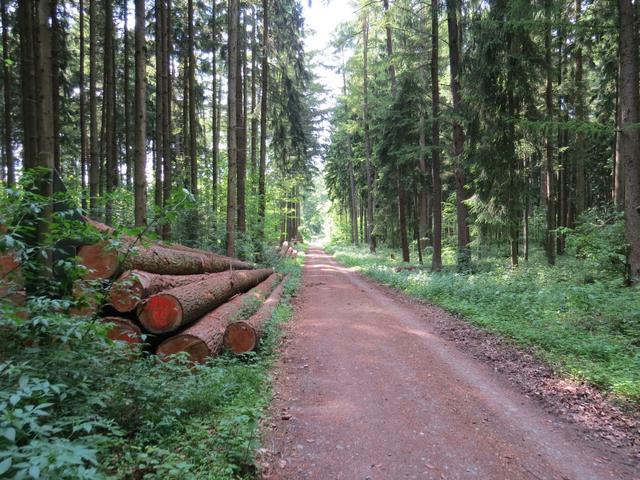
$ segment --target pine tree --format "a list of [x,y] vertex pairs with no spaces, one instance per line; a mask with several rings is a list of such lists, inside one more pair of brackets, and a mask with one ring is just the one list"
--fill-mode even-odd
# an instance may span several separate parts
[[619,89],[620,124],[619,137],[619,151],[625,174],[625,230],[628,246],[629,281],[633,284],[640,283],[640,180],[640,141],[638,129],[632,126],[640,121],[639,115],[640,103],[638,89],[639,78],[638,67],[638,57],[639,53],[638,38],[635,22],[635,16],[637,12],[631,0],[619,0],[620,36],[620,75],[621,81]]
[[134,212],[136,226],[145,226],[147,221],[146,174],[146,124],[147,120],[146,109],[146,55],[145,22],[145,0],[135,0],[135,75],[134,98],[135,102],[134,115],[134,171],[135,201]]

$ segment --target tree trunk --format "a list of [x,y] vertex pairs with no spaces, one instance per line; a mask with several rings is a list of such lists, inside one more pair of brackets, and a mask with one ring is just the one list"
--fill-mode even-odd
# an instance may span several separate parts
[[217,95],[218,89],[217,82],[217,36],[216,13],[216,0],[212,0],[211,7],[211,24],[212,46],[212,95],[211,99],[212,105],[211,119],[212,125],[212,162],[211,166],[212,172],[212,210],[215,222],[217,218],[218,200],[219,142],[218,108],[219,106]]
[[[506,209],[509,222],[511,253],[511,264],[513,268],[517,267],[519,263],[519,237],[521,218],[521,205],[523,185],[518,181],[518,170],[516,148],[516,138],[514,122],[509,122],[505,130],[505,143],[509,145],[510,152],[507,155],[507,161],[508,199],[506,203]],[[512,78],[512,72],[508,69],[506,82],[507,108],[508,119],[516,119],[518,110],[513,86],[515,82]],[[509,51],[510,58],[516,58],[521,55],[519,38],[516,33],[508,33]]]
[[[33,126],[38,129],[38,148],[36,165],[47,170],[39,180],[39,193],[48,200],[53,196],[53,178],[52,173],[54,166],[55,146],[56,146],[54,126],[57,122],[54,108],[54,94],[52,76],[52,25],[56,23],[52,21],[51,14],[55,11],[52,7],[54,2],[47,0],[38,0],[37,13],[37,30],[36,35],[38,46],[37,78],[38,82],[37,88],[38,94],[38,124]],[[52,211],[50,200],[43,208],[38,228],[38,244],[45,240]]]
[[404,262],[410,262],[409,244],[407,234],[406,207],[406,195],[404,183],[403,172],[400,168],[397,172],[398,204],[398,212],[402,257]]
[[251,167],[252,189],[253,196],[257,193],[256,183],[257,163],[258,123],[258,118],[256,114],[257,102],[257,81],[258,77],[257,62],[257,19],[255,7],[252,9],[253,15],[253,22],[251,40],[252,38],[251,51],[251,102],[250,106],[251,118],[251,142],[250,159]]
[[57,14],[57,0],[49,0],[48,8],[51,9],[49,13],[51,20],[50,28],[51,42],[51,78],[53,118],[53,168],[57,171],[59,175],[62,175],[62,171],[60,145],[60,50],[60,41],[59,22]]
[[[130,190],[132,183],[132,179],[135,175],[135,170],[134,161],[131,154],[131,140],[130,136],[131,130],[130,82],[130,40],[128,20],[129,5],[128,0],[124,0],[123,5],[123,14],[124,34],[123,43],[124,55],[123,78],[124,121],[124,147],[126,171],[126,185]],[[136,83],[134,79],[134,89]],[[135,206],[134,208],[134,217],[135,215]]]
[[575,215],[578,216],[585,210],[586,204],[585,169],[585,158],[584,145],[585,139],[581,124],[585,121],[584,89],[583,80],[582,39],[580,28],[581,6],[583,0],[575,0],[575,70],[575,81],[576,103],[575,108],[578,127],[576,132],[575,175],[576,202],[575,209]]
[[374,214],[374,198],[373,179],[372,150],[370,134],[369,115],[369,94],[368,65],[368,53],[369,25],[368,12],[363,12],[363,119],[364,141],[366,169],[367,183],[367,214],[366,237],[369,244],[370,253],[375,253],[377,247],[376,236],[374,232],[375,227]]
[[[154,203],[156,211],[161,211],[163,204],[163,182],[162,178],[163,168],[163,121],[164,99],[164,75],[163,70],[164,66],[163,57],[163,28],[164,22],[163,18],[164,14],[163,0],[155,0],[155,61],[156,71],[155,80],[156,84],[155,93],[155,134],[154,143],[155,147],[154,156]],[[162,234],[162,226],[158,224],[157,229],[158,233]]]
[[261,96],[260,119],[260,150],[259,167],[258,190],[258,218],[259,238],[264,240],[265,215],[266,205],[266,182],[265,184],[267,147],[266,143],[267,133],[268,95],[268,79],[269,75],[268,54],[268,40],[269,36],[268,29],[268,0],[262,0],[263,29],[262,34],[261,57]]
[[629,0],[619,0],[620,28],[620,62],[621,82],[619,91],[620,123],[619,138],[620,145],[619,151],[625,174],[625,228],[626,240],[629,246],[627,256],[629,280],[631,284],[640,284],[640,133],[635,125],[639,120],[639,111],[640,105],[638,87],[639,76],[638,69],[638,34],[635,28],[634,18],[635,14],[633,2]]
[[[398,210],[400,237],[400,242],[402,250],[403,261],[409,262],[409,248],[406,228],[405,195],[404,185],[399,166],[396,164],[396,169],[398,196]],[[386,51],[389,63],[388,72],[390,80],[392,97],[395,99],[397,96],[397,83],[393,52],[393,44],[391,26],[389,18],[389,0],[382,0],[385,16]]]
[[193,0],[188,0],[188,80],[189,100],[188,104],[189,120],[189,135],[188,139],[189,143],[190,169],[190,188],[192,193],[197,197],[198,189],[198,166],[197,161],[198,157],[197,146],[197,127],[198,129],[196,114],[196,78],[195,80],[196,64],[194,38],[194,11]]
[[228,325],[242,316],[248,308],[252,308],[266,298],[280,280],[280,275],[272,274],[269,278],[258,285],[245,294],[238,296],[229,302],[217,308],[198,320],[195,324],[179,334],[163,342],[157,349],[157,354],[164,357],[181,352],[186,352],[192,362],[203,363],[208,356],[216,355],[222,348],[224,335]]
[[11,96],[12,74],[11,69],[8,36],[9,23],[7,9],[7,0],[1,0],[0,3],[2,27],[2,45],[3,67],[3,83],[4,105],[3,117],[4,121],[4,136],[3,140],[4,150],[4,165],[6,168],[6,183],[8,187],[12,187],[15,183],[15,167],[13,154],[12,137],[12,127]]
[[98,216],[98,200],[100,177],[100,161],[98,147],[98,122],[97,103],[98,99],[96,86],[98,73],[97,66],[97,32],[98,24],[96,2],[99,0],[89,0],[89,20],[90,24],[89,43],[89,96],[90,124],[89,129],[90,143],[89,188],[90,210],[91,214],[94,218]]
[[[523,223],[524,258],[525,262],[529,262],[530,240],[530,236],[529,213],[529,200],[527,195],[525,199],[524,208],[524,225]],[[529,189],[530,185],[527,186]]]
[[255,350],[258,344],[259,339],[264,329],[265,323],[271,318],[281,299],[287,280],[286,276],[275,289],[271,293],[262,306],[250,318],[245,321],[242,320],[230,323],[226,327],[223,338],[224,347],[234,353],[239,354]]
[[[171,146],[172,128],[172,121],[171,104],[172,100],[171,63],[170,59],[172,42],[171,37],[171,0],[162,0],[163,7],[162,22],[162,33],[161,38],[162,42],[162,91],[163,95],[162,102],[162,144],[163,162],[162,166],[163,170],[163,194],[162,198],[164,211],[171,207],[171,196],[173,184],[172,177],[173,179],[172,169],[173,167]],[[171,226],[169,222],[165,221],[162,226],[162,238],[167,241],[171,236]]]
[[87,168],[88,164],[87,160],[88,144],[88,140],[86,126],[86,108],[85,85],[85,71],[84,67],[85,59],[85,35],[84,0],[79,0],[79,94],[79,117],[81,142],[80,149],[81,185],[81,197],[82,207],[86,212],[87,206]]
[[251,265],[234,258],[226,257],[207,252],[181,250],[167,246],[155,245],[148,247],[134,245],[132,240],[121,239],[122,246],[114,248],[105,242],[80,247],[78,251],[79,263],[88,270],[83,279],[87,280],[111,278],[122,270],[142,270],[147,272],[168,275],[182,275],[218,272],[230,269],[252,269]]
[[[351,139],[351,135],[347,133],[347,161],[349,190],[349,197],[348,202],[349,206],[351,233],[351,244],[358,244],[358,216],[356,198],[356,190],[354,177],[352,156],[353,156]],[[343,95],[346,99],[347,94],[346,77],[346,67],[344,61],[344,51],[342,56],[343,60],[342,70],[343,86]],[[345,103],[345,114],[348,119],[349,114],[347,106]]]
[[433,200],[432,204],[433,212],[433,238],[432,271],[440,271],[442,268],[441,246],[442,236],[442,186],[440,174],[440,142],[439,109],[440,100],[439,91],[439,72],[438,63],[439,39],[438,30],[439,26],[438,17],[438,0],[431,0],[431,14],[432,18],[431,33],[432,48],[431,63],[432,110],[432,167],[433,189]]
[[147,210],[146,205],[146,51],[145,28],[145,0],[135,0],[135,92],[134,145],[135,149],[134,162],[134,182],[135,186],[134,197],[135,226],[140,227],[146,225]]
[[37,163],[36,157],[38,149],[38,132],[36,126],[38,117],[37,106],[38,99],[37,95],[36,64],[36,50],[33,21],[34,15],[34,5],[32,0],[19,3],[18,14],[19,18],[20,40],[21,72],[20,76],[22,99],[22,122],[25,127],[31,126],[32,128],[23,128],[23,162],[25,170],[35,167]]
[[238,82],[237,78],[238,70],[238,40],[239,0],[228,0],[228,54],[227,58],[228,72],[228,139],[227,143],[228,157],[227,198],[226,241],[226,251],[228,256],[234,256],[235,249],[237,203],[238,135],[238,123],[237,100]]
[[221,305],[235,295],[247,291],[263,281],[274,272],[270,269],[260,269],[262,270],[240,271],[228,272],[221,275],[215,275],[196,283],[174,288],[170,290],[151,296],[140,307],[138,312],[140,321],[145,328],[153,333],[159,333],[170,332],[189,324]]
[[385,18],[385,32],[386,50],[388,57],[389,64],[388,67],[388,72],[390,80],[392,97],[395,98],[397,95],[397,83],[396,74],[393,56],[393,45],[391,25],[389,18],[389,0],[382,0]]
[[621,70],[620,53],[618,50],[618,71],[616,81],[616,89],[615,134],[614,157],[614,189],[613,196],[616,207],[622,211],[624,208],[624,189],[625,185],[624,168],[620,153],[620,127],[621,123],[619,101],[620,93],[619,95],[620,85],[622,81],[621,76]]
[[[567,154],[565,153],[566,139],[566,130],[561,125],[558,129],[558,147],[557,151],[558,159],[558,198],[557,227],[564,227],[568,226],[567,219],[568,208],[567,179]],[[565,39],[563,31],[559,30],[558,67],[558,91],[561,92],[561,88],[563,83],[563,71],[565,63],[564,58],[566,56]],[[559,121],[566,121],[566,114],[563,113],[563,97],[561,93],[557,96],[558,114]],[[557,255],[563,255],[565,246],[565,235],[560,233],[557,237]]]
[[106,176],[106,192],[107,196],[105,220],[107,224],[113,224],[113,200],[112,195],[117,187],[118,181],[117,147],[116,138],[116,102],[115,79],[115,68],[114,61],[115,57],[114,44],[114,30],[113,13],[112,8],[113,4],[111,0],[103,0],[104,17],[104,84],[105,126],[105,136],[103,140],[105,146],[106,162],[105,160]]
[[243,75],[245,62],[245,53],[246,43],[245,39],[246,27],[245,22],[240,22],[240,16],[239,14],[237,28],[237,46],[236,81],[236,104],[237,124],[236,128],[237,156],[236,167],[237,165],[237,198],[236,202],[237,214],[237,233],[244,233],[246,229],[246,208],[245,204],[246,196],[246,163],[247,159],[246,142],[246,119],[244,113],[244,87],[246,83]]
[[420,258],[422,264],[422,253],[426,245],[423,244],[423,238],[426,238],[428,229],[428,210],[429,206],[428,197],[428,193],[431,188],[430,173],[427,163],[426,152],[426,138],[424,114],[422,112],[420,116],[419,135],[419,145],[420,149],[418,157],[420,171],[423,177],[420,186],[418,204],[418,247]]
[[[349,202],[350,206],[351,220],[351,227],[352,243],[357,245],[359,240],[358,229],[358,209],[356,197],[356,191],[352,160],[351,157],[351,153],[349,153],[348,164],[349,184],[350,198]],[[349,152],[351,152],[351,148],[349,148]]]
[[468,209],[464,203],[467,198],[464,167],[462,160],[464,145],[464,132],[459,118],[462,114],[461,109],[460,76],[460,53],[456,0],[447,0],[447,15],[451,80],[451,87],[453,111],[453,143],[452,155],[454,159],[454,175],[455,181],[458,240],[458,264],[464,267],[470,262],[469,242],[467,221],[468,215]]
[[[550,265],[554,265],[556,257],[556,237],[555,233],[556,223],[556,176],[554,168],[553,151],[553,130],[546,135],[545,156],[545,182],[546,216],[545,249],[547,260]],[[553,90],[552,79],[553,71],[551,59],[551,0],[546,0],[545,5],[545,59],[546,79],[545,98],[547,121],[551,122],[553,119]]]
[[135,310],[138,305],[147,298],[157,293],[204,280],[210,277],[211,273],[188,275],[166,275],[150,273],[140,270],[131,270],[124,273],[114,282],[109,290],[108,299],[109,303],[119,312],[123,313]]

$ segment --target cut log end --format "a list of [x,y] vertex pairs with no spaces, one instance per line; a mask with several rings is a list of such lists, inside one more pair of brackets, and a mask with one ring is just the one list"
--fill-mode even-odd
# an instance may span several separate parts
[[6,253],[4,254],[0,254],[0,275],[4,276],[11,273],[16,271],[20,269],[20,264],[13,254]]
[[236,354],[246,353],[255,349],[257,345],[258,337],[254,328],[242,321],[238,321],[228,325],[225,331],[224,338],[224,347]]
[[91,245],[85,245],[81,247],[78,252],[78,256],[81,264],[88,270],[84,275],[84,279],[88,280],[105,279],[110,278],[116,274],[118,269],[119,263],[118,254],[117,250],[108,248],[106,242],[101,242]]
[[118,317],[106,317],[102,319],[106,323],[111,323],[112,326],[107,333],[108,338],[114,341],[120,341],[132,344],[138,344],[142,343],[142,333],[139,327],[132,322],[126,319]]
[[109,292],[109,303],[119,312],[124,313],[133,311],[144,297],[144,287],[139,277],[131,272],[127,272],[115,282],[113,284]]
[[211,354],[208,346],[202,339],[186,334],[180,334],[166,340],[159,345],[156,351],[157,354],[164,359],[168,359],[171,356],[182,352],[186,352],[190,361],[197,363],[204,363]]
[[157,294],[146,301],[139,310],[139,320],[146,329],[153,333],[160,333],[172,331],[178,328],[182,322],[183,313],[181,305],[178,299],[171,295],[167,294]]

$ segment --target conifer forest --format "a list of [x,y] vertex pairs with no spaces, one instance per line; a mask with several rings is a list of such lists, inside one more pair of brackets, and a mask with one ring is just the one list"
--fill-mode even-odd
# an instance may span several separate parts
[[[322,455],[305,465],[303,450],[286,458],[286,442],[312,450],[321,443],[287,436],[297,414],[278,413],[287,391],[292,404],[304,394],[282,380],[287,349],[315,331],[317,348],[340,360],[339,345],[319,326],[351,310],[339,296],[348,283],[334,284],[339,275],[360,275],[437,309],[441,324],[454,313],[467,327],[498,342],[491,346],[518,362],[575,386],[573,396],[546,386],[535,393],[554,414],[592,430],[595,444],[627,449],[636,463],[640,457],[640,17],[640,0],[0,0],[0,337],[0,478],[101,479],[405,478],[401,467],[367,477],[344,459],[322,470]],[[455,470],[441,470],[437,458],[428,460],[424,478],[468,478]],[[463,351],[478,340],[466,330],[457,336],[441,334]],[[313,350],[305,345],[304,378],[322,378],[312,365]],[[368,321],[366,310],[349,313],[345,322]],[[485,478],[510,478],[480,465]],[[586,425],[586,410],[600,418]]]

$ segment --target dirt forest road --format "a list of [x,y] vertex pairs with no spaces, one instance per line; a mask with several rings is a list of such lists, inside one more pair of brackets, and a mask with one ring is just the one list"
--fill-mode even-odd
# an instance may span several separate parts
[[302,283],[277,375],[273,419],[265,427],[264,449],[271,452],[264,479],[304,480],[461,479],[506,480],[533,479],[618,480],[640,478],[636,470],[617,460],[615,453],[585,438],[571,425],[548,414],[534,401],[518,391],[485,364],[474,359],[434,333],[429,325],[429,315],[443,314],[441,310],[400,301],[385,290],[337,263],[319,248],[311,248],[307,254]]

